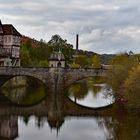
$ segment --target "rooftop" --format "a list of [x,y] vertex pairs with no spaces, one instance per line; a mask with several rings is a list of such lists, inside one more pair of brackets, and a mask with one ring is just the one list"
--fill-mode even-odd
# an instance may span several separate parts
[[0,20],[0,30],[1,32],[0,33],[6,35],[11,35],[22,36],[15,28],[12,24],[2,24]]

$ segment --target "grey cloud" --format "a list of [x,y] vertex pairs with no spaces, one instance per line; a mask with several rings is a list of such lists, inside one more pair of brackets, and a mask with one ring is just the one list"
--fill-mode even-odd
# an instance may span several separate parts
[[[61,35],[62,37],[67,39],[70,43],[75,44],[75,34],[79,33],[80,37],[80,47],[85,50],[86,49],[98,52],[99,53],[115,53],[119,51],[127,51],[132,50],[136,52],[139,52],[140,35],[137,31],[139,30],[140,22],[140,6],[139,8],[140,1],[136,0],[131,1],[127,1],[117,0],[118,1],[110,0],[106,1],[106,0],[73,0],[69,1],[65,0],[57,1],[59,0],[36,0],[32,1],[22,0],[0,0],[0,16],[3,23],[10,23],[17,27],[17,28],[21,33],[38,39],[42,38],[48,41],[52,35],[57,33]],[[121,34],[119,33],[120,29],[122,32]]]

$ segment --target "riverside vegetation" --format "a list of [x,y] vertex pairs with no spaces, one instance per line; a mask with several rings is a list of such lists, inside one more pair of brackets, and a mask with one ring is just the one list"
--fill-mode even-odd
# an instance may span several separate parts
[[115,56],[110,62],[111,67],[107,75],[107,82],[112,88],[114,92],[113,94],[116,102],[117,104],[118,105],[130,110],[131,109],[140,109],[140,71],[139,55],[136,55],[130,56],[127,54],[122,54]]

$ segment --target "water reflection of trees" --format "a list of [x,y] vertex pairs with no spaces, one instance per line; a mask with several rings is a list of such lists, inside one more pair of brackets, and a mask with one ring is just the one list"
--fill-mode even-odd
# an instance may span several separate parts
[[137,115],[135,114],[128,114],[124,116],[121,114],[116,115],[118,116],[110,117],[98,118],[98,123],[99,127],[103,128],[104,130],[105,135],[107,140],[139,140],[140,138],[140,118],[138,114]]
[[68,94],[69,92],[69,96],[73,96],[76,103],[77,98],[79,100],[84,98],[88,93],[87,83],[84,81],[85,82],[77,83],[73,84],[69,89]]
[[70,87],[68,91],[69,96],[75,97],[74,98],[76,103],[77,98],[79,101],[80,99],[84,99],[90,90],[91,92],[92,90],[93,97],[96,97],[103,87],[99,85],[102,84],[104,82],[104,78],[98,77],[91,77],[86,79],[85,79],[75,83],[72,85]]
[[[5,86],[1,88],[2,93],[10,100],[15,103],[21,105],[29,105],[34,104],[38,102],[43,99],[46,95],[48,93],[46,93],[47,91],[45,85],[43,85],[40,81],[30,78],[28,78],[26,82],[27,82],[25,86],[18,86],[18,85],[13,87],[12,89],[10,85],[10,87],[5,85]],[[8,81],[7,84],[9,85]],[[10,80],[9,82],[11,82]]]

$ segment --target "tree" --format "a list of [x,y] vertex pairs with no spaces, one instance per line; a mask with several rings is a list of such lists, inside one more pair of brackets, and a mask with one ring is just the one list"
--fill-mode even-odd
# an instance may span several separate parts
[[79,100],[84,98],[88,93],[87,85],[85,81],[81,82],[83,83],[76,83],[72,85],[71,86],[69,89],[69,93],[73,98],[74,96],[74,98],[75,101],[76,103],[78,98]]
[[30,39],[29,39],[25,42],[23,42],[21,49],[21,64],[24,66],[35,66],[33,67],[43,66],[47,67],[48,66],[47,62],[48,64],[48,60],[52,51],[52,48],[47,45],[42,39],[34,44],[34,42]]
[[29,53],[29,52],[25,46],[22,46],[20,51],[21,57],[20,55],[21,59],[21,65],[23,66],[27,66],[31,65],[31,59]]
[[131,108],[139,109],[140,107],[140,65],[136,66],[138,67],[133,68],[129,75],[129,76],[126,80],[124,86],[124,97],[127,102],[126,107]]
[[92,59],[92,67],[95,68],[101,68],[101,60],[99,55],[94,55]]
[[132,57],[127,56],[129,55],[123,54],[121,54],[116,56],[111,60],[110,64],[111,66],[107,73],[107,80],[108,86],[109,84],[112,88],[114,92],[113,93],[114,96],[116,100],[117,101],[119,102],[123,100],[124,96],[124,84],[129,75],[129,71],[135,66],[139,63]]
[[83,55],[77,55],[79,56],[75,57],[75,64],[81,65],[79,66],[81,67],[87,67],[88,65],[88,60],[87,56]]
[[48,61],[46,60],[42,60],[39,62],[39,66],[42,67],[48,67],[49,65]]
[[72,65],[71,63],[71,68],[80,68],[80,65],[78,64],[73,63]]
[[57,51],[61,50],[63,53],[65,57],[66,61],[66,65],[68,65],[72,63],[73,53],[73,46],[70,44],[66,42],[68,41],[63,39],[58,35],[53,35],[51,39],[48,43],[48,46],[52,48],[52,50]]

